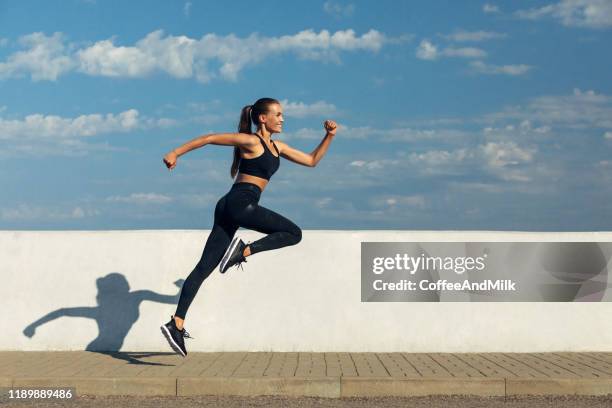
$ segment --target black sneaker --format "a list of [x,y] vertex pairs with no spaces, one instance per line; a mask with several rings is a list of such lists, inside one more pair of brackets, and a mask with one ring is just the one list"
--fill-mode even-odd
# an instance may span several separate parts
[[170,321],[160,327],[162,332],[172,349],[177,353],[185,357],[187,353],[184,342],[184,338],[191,338],[193,339],[185,329],[181,330],[178,329],[175,323],[174,317],[171,315]]
[[244,250],[247,245],[239,238],[235,237],[231,243],[220,264],[220,272],[224,273],[231,267],[235,265],[239,265],[243,262],[246,262],[246,259],[243,255]]

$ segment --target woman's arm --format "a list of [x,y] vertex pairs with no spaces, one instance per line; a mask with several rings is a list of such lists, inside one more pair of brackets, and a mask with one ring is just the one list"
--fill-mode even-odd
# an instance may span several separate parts
[[61,317],[67,316],[82,317],[97,319],[99,308],[97,307],[72,307],[70,308],[61,308],[51,312],[30,324],[22,331],[24,335],[30,338],[34,336],[37,327]]
[[169,169],[173,169],[176,165],[176,160],[181,156],[192,150],[202,147],[209,144],[216,145],[221,145],[243,147],[249,147],[257,143],[259,141],[254,136],[241,133],[223,133],[219,134],[210,134],[197,137],[166,154],[163,160],[166,165]]
[[326,153],[335,135],[337,128],[335,121],[328,120],[323,124],[326,130],[326,134],[320,144],[309,154],[306,153],[294,148],[283,142],[277,141],[276,143],[281,147],[279,152],[281,156],[295,163],[314,168]]
[[180,156],[190,151],[208,144],[232,146],[248,146],[254,144],[254,140],[258,141],[252,137],[254,136],[241,133],[223,133],[219,134],[211,134],[198,137],[173,150],[178,156]]

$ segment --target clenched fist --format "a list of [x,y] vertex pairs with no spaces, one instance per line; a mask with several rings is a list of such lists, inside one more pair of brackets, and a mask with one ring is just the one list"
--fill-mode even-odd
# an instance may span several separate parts
[[164,156],[163,161],[167,167],[167,168],[171,170],[175,167],[176,167],[177,157],[176,153],[173,151]]
[[328,135],[333,136],[331,137],[335,136],[336,132],[338,127],[335,121],[331,120],[326,120],[324,123],[324,127]]

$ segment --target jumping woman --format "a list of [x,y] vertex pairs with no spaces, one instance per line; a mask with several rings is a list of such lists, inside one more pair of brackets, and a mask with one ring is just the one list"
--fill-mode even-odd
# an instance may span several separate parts
[[[271,138],[274,133],[281,133],[284,119],[281,105],[276,99],[262,98],[242,109],[237,133],[209,134],[194,139],[165,155],[163,160],[168,169],[175,169],[178,158],[191,150],[211,144],[216,145],[234,146],[234,156],[230,174],[235,180],[229,192],[218,201],[215,208],[213,228],[207,240],[200,260],[184,282],[176,311],[168,323],[161,326],[161,330],[173,350],[184,357],[187,353],[183,338],[191,338],[183,326],[187,311],[202,283],[219,264],[221,273],[225,273],[232,266],[241,266],[248,256],[261,252],[297,244],[301,239],[302,233],[300,228],[290,220],[258,204],[261,195],[273,174],[278,170],[281,157],[301,165],[313,167],[323,158],[337,130],[336,122],[328,120],[323,123],[326,133],[322,141],[312,153],[308,154],[294,148],[283,142]],[[254,230],[268,235],[247,245],[240,239],[234,236],[239,227]],[[257,127],[256,133],[252,133],[251,122]]]

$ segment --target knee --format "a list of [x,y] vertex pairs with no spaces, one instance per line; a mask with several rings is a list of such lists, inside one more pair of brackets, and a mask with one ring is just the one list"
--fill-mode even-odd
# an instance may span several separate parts
[[190,278],[193,274],[193,278],[197,280],[201,284],[210,274],[214,269],[214,265],[211,266],[210,263],[203,260],[200,260],[196,265],[190,275]]
[[302,239],[302,230],[298,227],[296,226],[295,228],[290,231],[292,239],[291,242],[292,245],[295,245],[299,243]]

